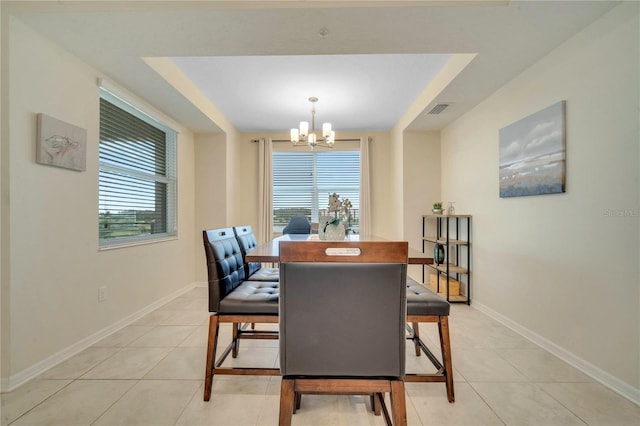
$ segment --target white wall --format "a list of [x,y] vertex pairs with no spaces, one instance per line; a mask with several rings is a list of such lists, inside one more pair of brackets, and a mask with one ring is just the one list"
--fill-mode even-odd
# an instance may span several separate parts
[[[514,325],[605,381],[636,400],[640,400],[640,338],[639,233],[640,198],[639,183],[639,31],[638,2],[629,2],[620,6],[556,49],[442,132],[442,199],[457,201],[456,210],[473,214],[473,266],[474,304]],[[560,100],[566,100],[567,160],[566,194],[501,199],[498,195],[498,130],[503,127]]]
[[[99,111],[98,72],[11,17],[9,52],[3,50],[3,65],[8,59],[10,89],[9,112],[3,108],[3,120],[9,118],[9,141],[3,140],[3,154],[9,150],[10,159],[9,182],[9,210],[10,237],[3,232],[3,245],[8,244],[9,254],[2,253],[10,272],[7,280],[2,280],[3,294],[10,293],[10,324],[7,330],[3,309],[3,344],[9,344],[10,360],[2,359],[13,385],[56,354],[163,298],[180,291],[194,282],[194,140],[190,131],[167,119],[169,124],[179,132],[178,155],[179,238],[172,241],[104,251],[98,251],[98,157]],[[44,113],[88,130],[87,172],[78,172],[35,164],[36,113]],[[108,286],[108,301],[98,303],[99,286]],[[150,107],[151,113],[162,118],[162,114]],[[7,172],[3,163],[3,176]]]

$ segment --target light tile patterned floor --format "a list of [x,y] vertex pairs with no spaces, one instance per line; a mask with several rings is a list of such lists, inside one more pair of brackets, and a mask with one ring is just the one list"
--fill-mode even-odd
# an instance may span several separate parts
[[[211,402],[202,401],[204,366],[208,321],[206,288],[196,288],[191,291],[50,370],[11,393],[2,394],[2,425],[146,425],[277,425],[280,379],[276,377],[249,377],[215,376]],[[409,425],[604,425],[609,426],[640,425],[640,407],[625,399],[478,311],[465,305],[453,305],[450,319],[456,400],[452,405],[447,401],[444,384],[406,384],[408,421]],[[381,425],[385,422],[369,410],[368,398],[357,396],[321,396],[305,395],[302,407],[293,417],[293,425]],[[278,366],[277,341],[242,341],[240,357],[230,362],[239,365]],[[417,358],[410,347],[407,351],[407,372],[432,370],[425,356]],[[423,324],[421,330],[429,345],[436,349],[437,331],[434,325]],[[230,341],[230,327],[223,327],[220,345]]]

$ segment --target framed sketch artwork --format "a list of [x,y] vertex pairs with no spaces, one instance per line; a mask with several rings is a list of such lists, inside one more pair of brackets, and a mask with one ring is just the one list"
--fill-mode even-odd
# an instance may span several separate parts
[[565,162],[566,158],[565,139],[565,101],[561,101],[500,129],[499,134],[499,185],[501,198],[558,193],[565,192]]
[[80,171],[86,171],[86,154],[87,132],[86,130],[41,113],[37,115],[37,133],[36,162],[42,164]]

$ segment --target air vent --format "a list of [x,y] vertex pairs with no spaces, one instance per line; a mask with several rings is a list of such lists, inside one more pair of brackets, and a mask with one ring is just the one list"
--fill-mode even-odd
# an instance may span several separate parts
[[431,115],[439,114],[446,109],[449,105],[450,104],[441,103],[437,103],[429,112],[428,110],[427,114],[433,114]]

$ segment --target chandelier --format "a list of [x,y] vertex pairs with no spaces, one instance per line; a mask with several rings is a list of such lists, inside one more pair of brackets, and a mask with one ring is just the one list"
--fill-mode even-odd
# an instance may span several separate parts
[[315,131],[315,116],[316,112],[315,105],[319,98],[315,97],[311,97],[307,99],[312,103],[311,116],[311,131],[309,131],[309,123],[305,121],[300,122],[299,128],[292,128],[290,134],[290,140],[294,146],[298,146],[306,144],[312,149],[317,146],[320,146],[332,148],[335,142],[335,132],[331,130],[331,123],[323,123],[322,128],[322,138],[317,138]]

